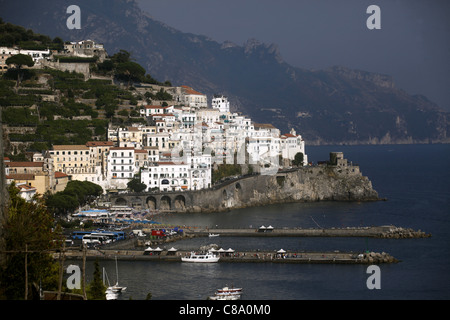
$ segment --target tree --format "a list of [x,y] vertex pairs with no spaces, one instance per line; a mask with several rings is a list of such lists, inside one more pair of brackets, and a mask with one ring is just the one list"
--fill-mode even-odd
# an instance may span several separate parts
[[36,197],[29,203],[19,196],[19,191],[13,182],[9,187],[8,217],[3,229],[3,239],[7,255],[5,264],[0,272],[0,297],[8,299],[23,299],[36,298],[37,291],[35,290],[41,284],[44,290],[56,290],[58,286],[58,264],[51,255],[51,250],[57,249],[55,239],[62,240],[63,236],[54,229],[54,220],[46,208],[41,198]]
[[127,183],[127,187],[135,192],[140,192],[144,191],[147,187],[145,184],[140,182],[141,181],[137,179],[133,179]]
[[116,70],[116,76],[118,79],[125,80],[128,82],[128,87],[132,81],[140,81],[144,76],[146,72],[146,71],[142,66],[137,63],[132,61],[127,61],[129,62],[124,62],[117,65]]
[[46,195],[46,205],[53,210],[54,214],[66,214],[75,210],[78,206],[83,205],[91,199],[98,196],[102,194],[103,190],[101,186],[88,181],[79,181],[75,180],[69,182],[64,190],[59,192],[53,195]]
[[302,152],[298,152],[298,154],[297,152],[294,158],[293,163],[293,164],[297,166],[303,166],[304,156]]
[[17,71],[18,69],[17,82],[17,86],[18,86],[22,79],[23,75],[22,66],[26,66],[31,67],[35,64],[31,56],[22,54],[17,54],[6,59],[6,64],[9,65],[16,65]]
[[88,300],[105,300],[106,298],[106,293],[105,295],[106,289],[107,289],[102,280],[99,264],[97,260],[94,263],[94,273],[93,280],[88,284],[87,289],[86,291]]

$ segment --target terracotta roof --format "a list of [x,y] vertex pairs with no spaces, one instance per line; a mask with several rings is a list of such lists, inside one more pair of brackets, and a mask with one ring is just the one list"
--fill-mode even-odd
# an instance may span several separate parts
[[90,147],[105,146],[113,146],[114,144],[114,142],[112,141],[90,141],[86,143],[86,146]]
[[9,178],[11,179],[18,180],[33,180],[35,179],[35,175],[33,174],[9,174]]
[[43,167],[44,163],[45,162],[6,162],[5,165],[5,167]]
[[180,86],[185,89],[185,93],[187,94],[198,95],[205,95],[201,93],[196,91],[190,87],[183,85],[184,86]]
[[59,171],[55,172],[55,178],[61,178],[68,177],[70,176],[62,172],[57,172]]

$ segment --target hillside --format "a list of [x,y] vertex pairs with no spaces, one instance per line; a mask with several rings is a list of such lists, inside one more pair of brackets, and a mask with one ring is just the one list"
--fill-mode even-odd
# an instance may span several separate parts
[[124,47],[154,77],[163,81],[170,79],[174,85],[188,85],[210,96],[216,92],[229,96],[233,111],[240,111],[248,115],[257,122],[270,123],[284,131],[292,127],[302,134],[308,144],[415,143],[448,142],[450,135],[450,114],[423,96],[412,96],[396,86],[394,80],[389,76],[336,66],[325,70],[310,70],[293,67],[284,61],[276,45],[260,43],[256,40],[250,40],[242,46],[228,42],[219,43],[203,36],[181,32],[157,21],[144,12],[132,0],[94,1],[81,0],[77,2],[83,11],[81,30],[67,30],[65,8],[72,3],[65,1],[24,1],[28,4],[19,9],[19,4],[0,0],[3,10],[2,14],[4,19],[52,36],[70,40],[93,39],[104,44],[108,52],[116,52]]
[[[82,144],[94,140],[106,140],[107,129],[110,124],[124,126],[146,122],[139,114],[138,102],[147,103],[154,101],[161,104],[172,98],[164,89],[170,82],[161,83],[154,79],[139,65],[132,61],[128,52],[121,50],[103,62],[89,59],[91,79],[86,80],[84,74],[36,66],[23,70],[23,80],[17,83],[17,70],[11,69],[0,77],[0,102],[4,135],[4,150],[6,155],[14,159],[24,159],[26,152],[40,152],[58,144]],[[52,40],[47,36],[38,34],[15,25],[0,23],[0,42],[4,39],[15,39],[19,48],[24,44],[39,47],[49,44],[61,43],[61,38]],[[129,85],[129,80],[141,83],[146,87],[138,89]],[[65,58],[70,59],[76,62],[76,58]]]

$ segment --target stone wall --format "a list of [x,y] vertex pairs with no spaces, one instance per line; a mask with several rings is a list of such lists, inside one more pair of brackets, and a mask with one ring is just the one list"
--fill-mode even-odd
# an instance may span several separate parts
[[90,78],[90,64],[85,62],[76,62],[66,63],[61,62],[58,60],[57,62],[47,61],[43,60],[42,64],[45,68],[46,67],[57,69],[63,71],[67,71],[71,72],[73,71],[77,73],[82,73],[86,81]]

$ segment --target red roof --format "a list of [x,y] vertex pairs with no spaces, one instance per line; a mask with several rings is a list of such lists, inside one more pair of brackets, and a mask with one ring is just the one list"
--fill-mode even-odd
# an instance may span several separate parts
[[287,134],[283,134],[283,136],[288,137],[293,137],[295,138],[298,137],[289,133]]
[[69,177],[68,175],[62,172],[57,172],[59,171],[55,172],[55,178],[60,178]]
[[112,141],[90,141],[86,143],[86,146],[90,147],[103,146],[113,146],[114,144],[114,142]]
[[184,88],[187,94],[200,95],[205,95],[201,93],[196,91],[190,87],[184,85],[180,87]]

